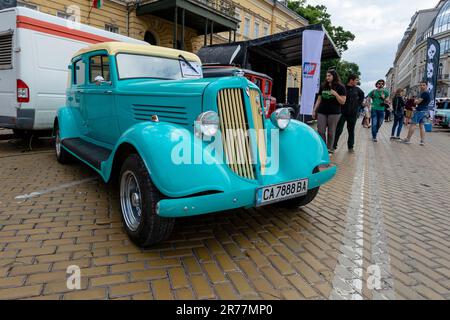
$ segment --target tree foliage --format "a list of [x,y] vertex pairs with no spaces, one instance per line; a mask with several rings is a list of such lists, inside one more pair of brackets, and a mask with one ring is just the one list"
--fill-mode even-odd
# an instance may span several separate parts
[[321,79],[325,78],[327,70],[331,69],[335,69],[340,76],[343,83],[346,84],[350,75],[353,74],[357,75],[358,77],[361,75],[359,67],[356,63],[354,63],[339,59],[330,59],[332,60],[323,61],[321,69]]
[[[310,24],[322,24],[335,44],[340,54],[348,50],[348,44],[355,39],[355,35],[351,32],[346,30],[341,26],[334,26],[331,21],[331,16],[327,11],[327,7],[323,5],[312,6],[307,4],[307,0],[298,0],[296,1],[289,1],[288,6],[289,8],[308,20]],[[341,77],[345,84],[348,80],[348,76],[353,73],[360,77],[359,66],[355,63],[349,62],[339,59],[330,59],[332,60],[322,61],[321,78],[324,79],[327,70],[331,69],[335,69]]]
[[344,28],[340,26],[334,26],[331,21],[331,15],[327,11],[327,7],[323,5],[319,5],[313,6],[306,4],[306,0],[298,0],[296,1],[289,1],[288,6],[289,8],[308,20],[310,24],[322,24],[327,31],[336,46],[338,51],[342,53],[348,49],[348,43],[354,40],[355,36],[352,32],[344,30]]

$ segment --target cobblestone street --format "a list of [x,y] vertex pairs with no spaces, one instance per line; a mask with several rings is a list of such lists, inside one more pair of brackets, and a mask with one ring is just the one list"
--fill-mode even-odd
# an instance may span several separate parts
[[[169,241],[150,250],[142,250],[133,245],[124,234],[115,188],[102,182],[95,173],[79,162],[65,167],[57,163],[52,147],[48,141],[34,143],[32,152],[21,141],[0,140],[0,299],[274,299],[450,299],[450,130],[436,130],[428,136],[427,146],[419,147],[417,136],[410,146],[389,141],[391,124],[385,124],[379,144],[372,144],[368,130],[358,127],[356,153],[351,155],[343,146],[332,158],[339,166],[338,176],[323,188],[314,202],[303,209],[292,211],[271,206],[258,209],[232,211],[179,220]],[[66,268],[74,264],[81,268],[82,290],[68,290]],[[346,134],[340,144],[345,147]]]

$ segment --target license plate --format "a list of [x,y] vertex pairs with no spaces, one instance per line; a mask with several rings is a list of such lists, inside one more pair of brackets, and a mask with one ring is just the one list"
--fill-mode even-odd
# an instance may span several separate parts
[[303,179],[295,181],[281,184],[264,187],[257,190],[256,195],[256,206],[261,206],[282,201],[306,195],[308,191],[308,179]]

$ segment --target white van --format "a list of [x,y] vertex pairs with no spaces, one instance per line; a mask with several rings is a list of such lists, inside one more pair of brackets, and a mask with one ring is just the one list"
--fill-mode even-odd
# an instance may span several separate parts
[[89,44],[110,41],[118,41],[134,43],[147,43],[142,41],[81,24],[75,25],[70,21],[23,7],[17,7],[8,9],[0,10],[0,127],[12,129],[18,134],[40,130],[52,130],[57,109],[65,104],[65,92],[67,84],[70,60],[75,52]]

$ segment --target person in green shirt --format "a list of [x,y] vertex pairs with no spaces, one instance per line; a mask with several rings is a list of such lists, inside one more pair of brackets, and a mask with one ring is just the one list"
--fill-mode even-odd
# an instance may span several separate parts
[[389,91],[383,87],[385,87],[385,80],[378,80],[376,83],[376,89],[370,92],[368,96],[370,100],[371,104],[371,110],[372,132],[372,137],[374,142],[378,142],[377,137],[379,130],[384,122],[385,114],[385,110],[386,104],[389,104]]

